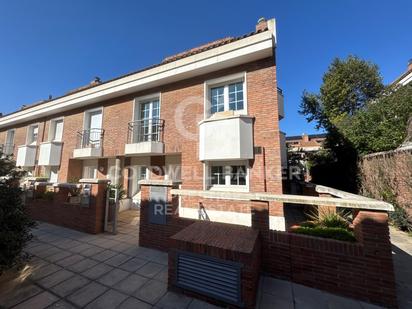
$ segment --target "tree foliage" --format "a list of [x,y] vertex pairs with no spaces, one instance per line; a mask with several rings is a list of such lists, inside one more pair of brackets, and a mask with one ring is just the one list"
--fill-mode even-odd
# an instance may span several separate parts
[[0,239],[0,274],[7,269],[17,265],[27,257],[23,252],[24,245],[32,238],[30,230],[34,225],[34,223],[25,212],[24,206],[21,199],[22,192],[18,185],[20,179],[25,173],[15,167],[15,163],[10,159],[0,155]]
[[341,125],[359,111],[364,109],[369,101],[374,100],[379,97],[384,88],[381,76],[376,65],[354,56],[349,56],[345,59],[334,59],[323,77],[323,82],[318,93],[311,93],[304,91],[301,104],[300,113],[304,115],[309,122],[316,122],[316,128],[326,130],[327,134],[325,145],[329,152],[312,156],[311,169],[312,178],[314,182],[331,186],[344,190],[353,192],[357,191],[357,165],[358,153],[351,142],[341,131]]
[[391,89],[378,99],[368,102],[365,108],[350,116],[346,116],[336,123],[342,133],[353,145],[361,155],[377,152],[392,150],[400,146],[406,137],[408,120],[412,115],[412,83],[394,90]]

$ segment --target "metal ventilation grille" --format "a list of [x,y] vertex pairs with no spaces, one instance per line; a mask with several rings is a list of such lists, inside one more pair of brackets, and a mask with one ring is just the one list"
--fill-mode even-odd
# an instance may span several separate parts
[[240,289],[241,285],[240,278],[240,265],[233,263],[218,260],[206,256],[190,255],[181,253],[183,254],[178,254],[177,265],[177,285],[188,290],[191,290],[232,304],[241,305],[241,294]]

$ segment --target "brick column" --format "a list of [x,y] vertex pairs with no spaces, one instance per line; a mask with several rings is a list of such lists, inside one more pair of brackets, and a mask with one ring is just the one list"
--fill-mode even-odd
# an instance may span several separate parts
[[397,307],[396,292],[396,287],[392,256],[390,237],[388,223],[388,214],[384,212],[361,210],[355,212],[354,225],[354,230],[356,238],[363,246],[363,250],[367,265],[365,272],[367,283],[370,288],[367,292],[369,298],[383,304],[393,307]]
[[266,235],[269,230],[269,203],[264,201],[251,201],[251,214],[252,228],[256,229],[262,232],[263,235]]

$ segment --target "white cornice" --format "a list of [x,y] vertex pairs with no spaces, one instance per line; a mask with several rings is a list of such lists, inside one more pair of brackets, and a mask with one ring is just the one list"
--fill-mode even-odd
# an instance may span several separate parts
[[199,75],[234,66],[264,58],[271,56],[273,53],[275,42],[273,35],[273,31],[265,31],[204,52],[162,65],[102,84],[98,86],[56,99],[52,101],[28,108],[12,114],[0,118],[0,128],[11,127],[19,123],[28,121],[32,121],[38,118],[59,113],[80,107],[84,107],[91,104],[127,94],[155,87]]

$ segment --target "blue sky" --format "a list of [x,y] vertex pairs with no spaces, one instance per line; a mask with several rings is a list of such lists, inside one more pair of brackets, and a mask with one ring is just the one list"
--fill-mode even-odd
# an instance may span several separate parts
[[375,63],[380,67],[385,82],[389,83],[406,70],[407,62],[412,56],[412,39],[410,22],[412,9],[412,1],[357,1],[353,0],[291,1],[206,1],[199,4],[195,1],[73,1],[12,1],[0,0],[0,111],[7,114],[22,106],[48,97],[61,95],[69,90],[88,83],[96,76],[106,80],[158,62],[166,56],[222,37],[240,35],[252,31],[260,16],[277,18],[278,36],[277,60],[278,74],[278,85],[284,90],[286,118],[281,122],[281,128],[289,135],[316,132],[313,124],[309,124],[298,112],[302,90],[317,91],[323,74],[334,57],[345,57],[351,53]]

